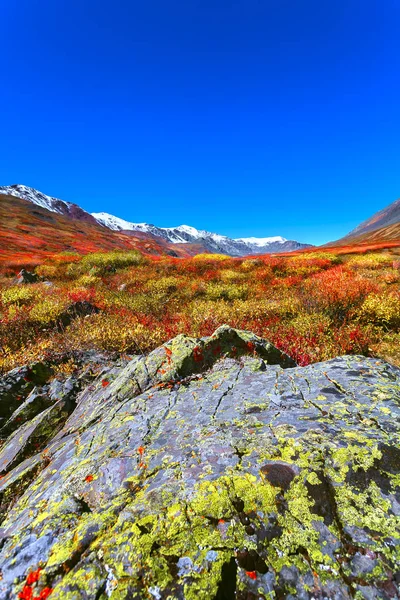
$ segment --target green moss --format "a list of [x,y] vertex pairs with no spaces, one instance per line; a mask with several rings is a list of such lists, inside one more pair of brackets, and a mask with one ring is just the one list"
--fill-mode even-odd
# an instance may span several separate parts
[[106,579],[106,572],[101,569],[95,564],[85,564],[84,566],[75,568],[65,575],[61,583],[55,587],[50,598],[57,600],[80,600],[84,597],[97,597],[97,591],[104,583]]
[[376,551],[382,552],[386,556],[390,558],[394,552],[385,541],[385,538],[392,538],[396,540],[400,540],[400,517],[390,514],[391,506],[389,500],[385,500],[382,496],[378,487],[375,482],[371,481],[364,492],[356,491],[348,484],[342,484],[335,489],[335,494],[338,511],[342,522],[348,526],[361,528],[370,532],[371,540],[369,544]]

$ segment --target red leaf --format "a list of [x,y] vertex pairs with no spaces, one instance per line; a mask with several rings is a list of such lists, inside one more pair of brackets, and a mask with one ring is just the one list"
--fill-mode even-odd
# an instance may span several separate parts
[[31,572],[27,575],[26,582],[26,584],[29,586],[38,581],[40,576],[41,568],[39,568],[35,571]]
[[246,575],[253,580],[257,579],[257,575],[256,571],[246,571]]
[[52,588],[46,587],[40,593],[40,595],[32,599],[35,600],[44,600],[48,598],[52,592],[53,591]]
[[32,600],[33,596],[33,591],[31,587],[27,585],[26,584],[21,592],[19,592],[18,597],[21,600]]

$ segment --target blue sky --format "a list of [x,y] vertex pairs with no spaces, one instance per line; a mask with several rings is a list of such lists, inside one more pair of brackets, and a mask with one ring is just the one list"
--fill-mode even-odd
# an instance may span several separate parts
[[278,235],[318,244],[340,237],[363,220],[400,196],[400,99],[400,2],[396,0],[157,0],[20,0],[1,3],[2,31],[0,114],[0,184],[25,183],[49,194],[78,203],[88,211],[106,211],[130,220],[168,226],[184,223],[235,237]]

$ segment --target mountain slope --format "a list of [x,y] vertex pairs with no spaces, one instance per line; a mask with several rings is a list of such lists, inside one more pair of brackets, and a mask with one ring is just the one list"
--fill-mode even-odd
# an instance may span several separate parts
[[343,249],[360,248],[374,250],[391,247],[393,248],[400,246],[400,198],[385,208],[379,211],[363,222],[341,239],[327,243],[324,247]]
[[358,236],[399,223],[400,223],[400,199],[398,199],[360,224],[345,237],[345,238]]
[[120,232],[111,232],[97,223],[83,222],[43,207],[31,202],[12,195],[0,194],[0,262],[4,264],[25,266],[37,263],[49,255],[62,252],[76,252],[80,254],[99,251],[126,250],[137,249],[146,254],[185,256],[189,256],[197,252],[187,251],[185,247],[173,246],[160,238],[154,236],[133,232],[131,236]]
[[50,211],[84,222],[90,223],[96,225],[97,223],[93,216],[84,210],[76,204],[68,202],[46,195],[39,191],[24,185],[16,184],[9,186],[0,186],[0,194],[17,197],[37,205]]
[[288,240],[280,236],[261,238],[254,237],[233,239],[222,235],[202,230],[186,225],[181,225],[177,227],[162,228],[151,224],[143,223],[132,223],[110,214],[102,212],[103,213],[91,213],[97,222],[114,231],[139,231],[157,236],[174,244],[200,244],[207,250],[211,252],[227,254],[231,256],[243,256],[256,254],[288,252],[312,246],[307,244],[302,244],[296,241]]

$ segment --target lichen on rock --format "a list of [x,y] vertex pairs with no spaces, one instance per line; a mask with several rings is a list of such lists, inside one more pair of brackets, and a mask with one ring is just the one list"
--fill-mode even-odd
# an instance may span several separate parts
[[[270,344],[248,332],[237,331],[225,326],[208,338],[197,339],[179,336],[146,356],[135,356],[127,363],[102,365],[94,381],[76,374],[76,384],[67,386],[66,396],[51,400],[51,372],[23,397],[34,394],[21,411],[17,402],[11,405],[28,419],[21,426],[14,414],[8,415],[1,455],[14,457],[0,482],[1,506],[0,599],[19,597],[31,572],[41,569],[33,594],[52,588],[51,599],[171,599],[336,598],[399,598],[400,570],[400,457],[399,434],[400,370],[380,360],[347,356],[301,368]],[[48,424],[37,449],[32,441],[18,454],[14,443],[43,422]],[[15,373],[4,377],[20,392]],[[2,383],[12,401],[12,386]],[[49,431],[52,413],[56,414],[53,431]],[[58,410],[60,401],[68,408]]]

